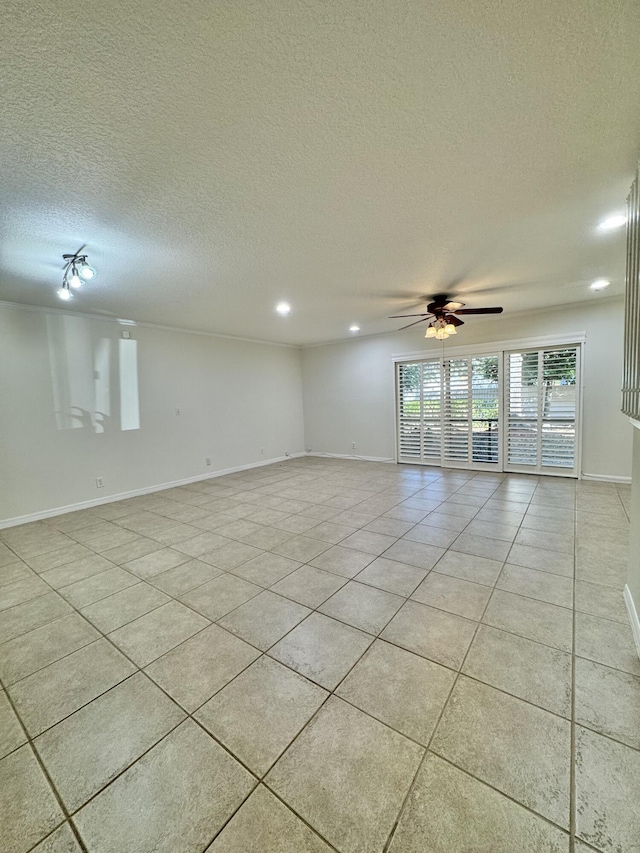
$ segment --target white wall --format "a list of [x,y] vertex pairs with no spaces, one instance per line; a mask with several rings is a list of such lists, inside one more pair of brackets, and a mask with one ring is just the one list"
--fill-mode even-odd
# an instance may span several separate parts
[[[315,452],[394,458],[394,375],[392,355],[422,351],[427,355],[441,352],[441,343],[424,340],[424,328],[420,326],[401,333],[350,340],[346,342],[307,348],[303,351],[303,383],[306,447]],[[545,336],[586,332],[584,373],[583,473],[606,477],[629,477],[631,473],[631,453],[632,431],[627,418],[620,413],[622,363],[623,301],[601,300],[553,311],[490,318],[470,317],[455,339],[455,345],[472,345],[503,341]]]
[[[0,306],[0,521],[136,490],[304,451],[300,353],[297,349],[97,320],[84,316]],[[137,378],[130,359],[133,347],[137,349]],[[135,344],[121,340],[123,330],[128,330]],[[104,489],[96,489],[95,477],[104,476]],[[205,465],[205,457],[211,457],[211,467]],[[106,412],[106,419],[95,412]]]

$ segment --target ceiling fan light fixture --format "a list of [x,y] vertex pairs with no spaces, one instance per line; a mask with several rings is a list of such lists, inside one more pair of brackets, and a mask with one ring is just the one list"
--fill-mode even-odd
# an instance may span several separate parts
[[436,332],[437,334],[435,327],[431,325],[429,325],[426,330],[425,337],[426,338],[432,338],[436,337]]
[[72,270],[71,275],[67,277],[67,282],[70,287],[77,289],[81,287],[84,283],[82,279],[79,275],[75,267]]
[[445,308],[450,311],[454,311],[464,307],[465,303],[460,302],[456,301],[451,301],[446,303]]
[[83,246],[75,252],[63,255],[63,276],[62,287],[57,291],[57,295],[64,300],[68,300],[72,298],[72,294],[70,288],[77,289],[81,288],[85,282],[94,278],[97,274],[95,269],[89,265],[86,254],[80,254],[85,247]]
[[455,326],[451,323],[447,323],[444,327],[444,331],[449,335],[453,335],[457,334],[457,331]]

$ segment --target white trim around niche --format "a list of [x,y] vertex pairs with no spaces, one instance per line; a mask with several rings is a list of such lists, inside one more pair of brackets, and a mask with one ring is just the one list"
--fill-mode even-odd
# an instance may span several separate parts
[[450,354],[459,355],[481,353],[499,353],[512,350],[531,349],[568,345],[581,344],[586,342],[586,331],[569,334],[565,334],[532,338],[528,338],[469,345],[447,345],[443,348],[417,351],[392,355],[392,362],[400,362],[413,359],[423,360],[430,358],[439,358],[446,357]]

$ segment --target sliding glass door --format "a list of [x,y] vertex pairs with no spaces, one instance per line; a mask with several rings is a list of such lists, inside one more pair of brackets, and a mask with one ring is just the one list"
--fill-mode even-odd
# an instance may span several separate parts
[[397,363],[397,461],[441,466],[578,476],[579,346],[573,346],[425,359]]
[[397,411],[398,461],[466,468],[497,468],[500,463],[499,417],[500,413],[500,361],[498,355],[485,355],[477,357],[460,357],[399,363],[397,377]]

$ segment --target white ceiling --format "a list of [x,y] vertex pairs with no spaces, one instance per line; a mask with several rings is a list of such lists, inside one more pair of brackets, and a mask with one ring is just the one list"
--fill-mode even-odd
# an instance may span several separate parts
[[[509,312],[599,298],[586,288],[591,279],[604,275],[614,282],[605,295],[623,293],[624,233],[603,235],[594,230],[600,218],[623,207],[640,147],[640,9],[637,0],[321,0],[187,0],[178,4],[146,0],[12,0],[3,7],[0,46],[2,59],[0,299],[58,308],[61,256],[85,243],[100,276],[73,301],[73,310],[272,341],[308,343],[349,337],[348,324],[358,322],[364,334],[395,330],[401,323],[386,317],[414,306],[418,297],[444,291],[474,307],[502,303]],[[289,318],[278,317],[273,306],[284,298],[294,306]]]

